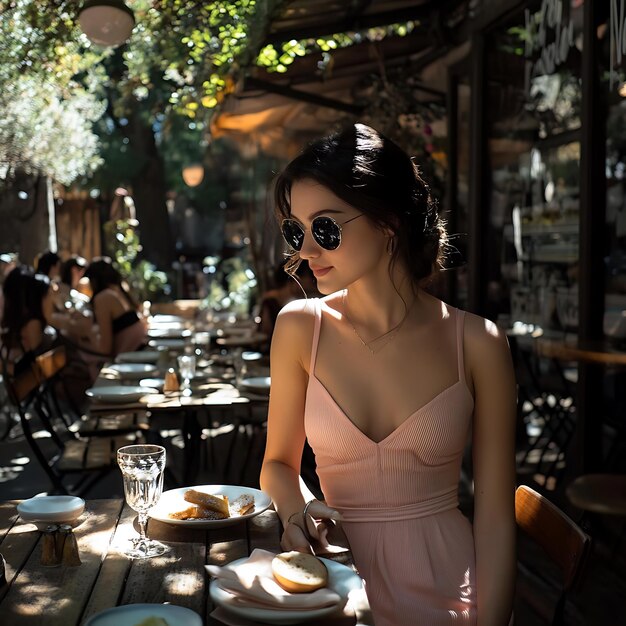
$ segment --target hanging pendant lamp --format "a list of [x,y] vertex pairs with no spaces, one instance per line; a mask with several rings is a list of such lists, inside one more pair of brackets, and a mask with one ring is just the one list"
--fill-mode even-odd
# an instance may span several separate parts
[[121,0],[86,0],[79,13],[78,19],[80,27],[88,38],[95,44],[105,47],[116,47],[128,40],[135,23],[133,11]]

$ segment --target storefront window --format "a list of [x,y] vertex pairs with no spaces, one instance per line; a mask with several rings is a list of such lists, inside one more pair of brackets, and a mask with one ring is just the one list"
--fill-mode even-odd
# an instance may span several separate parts
[[512,324],[519,322],[540,326],[545,329],[575,331],[578,324],[578,266],[579,197],[582,31],[582,4],[568,0],[544,0],[493,31],[486,40],[486,88],[485,99],[488,145],[490,206],[487,259],[488,301],[487,316]]
[[607,339],[623,348],[626,344],[626,37],[626,0],[610,0],[606,7],[606,20],[596,32],[600,41],[601,60],[600,74],[602,93],[606,98],[607,110],[606,121],[606,174],[607,186],[606,209],[606,286],[604,324],[604,332]]

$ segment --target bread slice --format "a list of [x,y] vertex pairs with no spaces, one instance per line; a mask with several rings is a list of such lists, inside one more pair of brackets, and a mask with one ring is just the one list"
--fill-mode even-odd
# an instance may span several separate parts
[[244,515],[250,512],[254,509],[255,505],[255,500],[253,495],[249,494],[243,494],[230,502],[230,509],[231,513],[238,515]]
[[273,558],[271,566],[274,577],[280,586],[287,591],[294,593],[307,593],[326,586],[328,582],[328,572],[325,565],[315,556],[295,551],[279,553]]
[[193,505],[183,510],[169,513],[168,517],[172,519],[183,520],[197,519],[214,520],[219,520],[227,518],[224,514],[198,506]]
[[228,498],[225,496],[217,495],[213,495],[197,491],[193,489],[188,489],[183,496],[184,500],[202,507],[202,508],[217,512],[221,514],[226,518],[230,517]]

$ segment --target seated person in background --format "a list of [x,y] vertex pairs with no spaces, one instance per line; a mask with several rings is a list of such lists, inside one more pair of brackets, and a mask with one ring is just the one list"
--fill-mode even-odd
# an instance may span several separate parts
[[4,306],[4,297],[2,287],[7,276],[16,267],[17,261],[17,255],[9,253],[0,254],[0,324],[1,322],[1,317]]
[[32,361],[34,357],[50,348],[56,336],[53,329],[49,325],[53,309],[53,303],[50,282],[46,276],[34,273],[32,269],[26,266],[18,266],[11,271],[4,282],[3,287],[4,304],[2,314],[2,335],[1,342],[2,360],[7,362],[9,368],[18,373],[25,370]]
[[87,267],[87,261],[82,257],[77,255],[73,255],[62,264],[60,274],[60,281],[58,285],[60,298],[65,302],[73,303],[78,300],[78,303],[86,303],[90,300],[78,291],[79,284]]
[[130,294],[119,273],[113,266],[110,258],[102,257],[91,262],[85,272],[84,276],[89,279],[92,291],[91,303],[96,327],[89,338],[87,348],[91,351],[98,353],[105,357],[113,357],[121,352],[137,350],[145,345],[147,336],[147,325],[138,312],[138,306]]
[[35,272],[38,274],[42,274],[53,280],[59,278],[61,266],[61,259],[57,253],[49,251],[46,251],[37,257],[35,267]]

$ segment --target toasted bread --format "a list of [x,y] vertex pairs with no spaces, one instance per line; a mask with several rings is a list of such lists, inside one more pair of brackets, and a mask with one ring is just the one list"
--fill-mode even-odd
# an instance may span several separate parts
[[184,493],[183,498],[187,501],[202,507],[202,508],[222,514],[226,518],[230,517],[228,498],[225,496],[217,495],[213,495],[191,489],[189,489]]
[[231,513],[239,516],[244,515],[248,513],[254,509],[255,505],[255,500],[253,495],[249,494],[242,494],[237,498],[230,502],[230,509]]
[[173,512],[168,514],[169,518],[181,520],[197,519],[218,520],[227,518],[224,514],[215,511],[209,510],[199,506],[193,505],[181,511]]
[[292,551],[278,554],[273,558],[271,566],[274,577],[280,586],[287,591],[294,593],[307,593],[326,586],[328,582],[328,572],[323,562],[313,555]]

